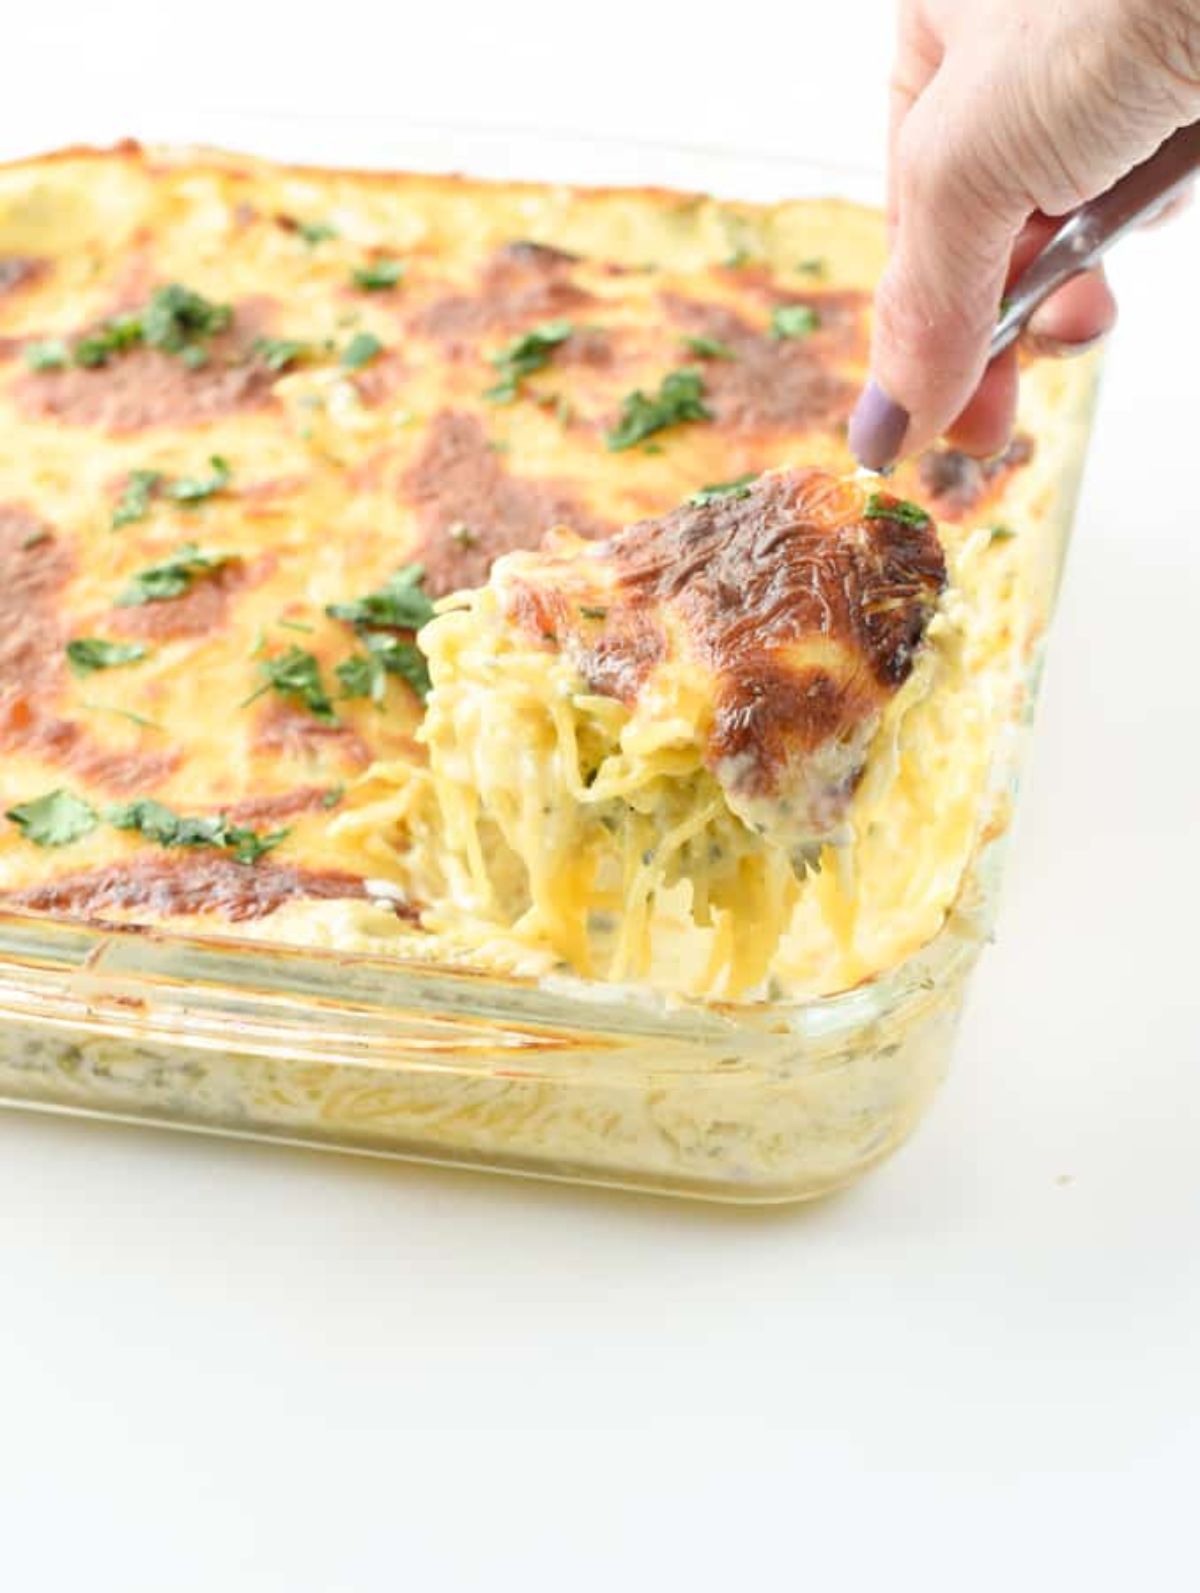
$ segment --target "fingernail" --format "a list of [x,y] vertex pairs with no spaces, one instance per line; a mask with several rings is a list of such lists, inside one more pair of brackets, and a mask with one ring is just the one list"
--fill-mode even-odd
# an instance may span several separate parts
[[873,379],[863,391],[851,417],[848,432],[849,445],[859,463],[869,469],[879,471],[893,463],[899,454],[909,427],[910,417],[907,411],[888,396]]

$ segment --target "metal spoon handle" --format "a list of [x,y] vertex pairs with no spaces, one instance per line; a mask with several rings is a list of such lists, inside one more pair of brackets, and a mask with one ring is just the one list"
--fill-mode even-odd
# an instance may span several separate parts
[[1013,344],[1035,310],[1065,283],[1093,266],[1119,238],[1162,208],[1200,169],[1200,122],[1177,131],[1155,153],[1102,194],[1072,213],[1009,291],[990,345],[991,359]]

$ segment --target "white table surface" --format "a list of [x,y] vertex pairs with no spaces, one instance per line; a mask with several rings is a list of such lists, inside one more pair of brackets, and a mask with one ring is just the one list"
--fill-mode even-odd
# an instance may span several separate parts
[[[0,1115],[0,1573],[12,1593],[358,1593],[363,1590],[794,1588],[1177,1589],[1196,1586],[1195,1496],[1200,1428],[1200,974],[1198,959],[1200,524],[1197,294],[1200,220],[1128,245],[1114,270],[1125,297],[1054,644],[999,935],[975,982],[953,1076],[917,1139],[855,1191],[805,1210],[742,1213],[22,1115]],[[243,130],[300,113],[334,144],[361,114],[625,133],[873,158],[881,136],[890,6],[883,0],[791,9],[745,0],[730,14],[610,0],[594,10],[533,4],[311,8],[125,4],[24,7],[7,27],[0,153],[13,155],[76,138]]]

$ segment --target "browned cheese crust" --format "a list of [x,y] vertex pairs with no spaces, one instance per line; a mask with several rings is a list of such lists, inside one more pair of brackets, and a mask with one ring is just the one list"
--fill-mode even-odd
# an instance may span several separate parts
[[945,558],[933,522],[894,498],[811,469],[767,476],[747,490],[634,525],[611,540],[526,564],[507,594],[512,618],[539,644],[568,652],[590,690],[632,703],[655,668],[672,653],[697,660],[711,680],[713,710],[708,755],[711,767],[736,766],[738,787],[754,796],[776,794],[794,761],[829,743],[850,743],[909,677],[913,661],[946,580]]

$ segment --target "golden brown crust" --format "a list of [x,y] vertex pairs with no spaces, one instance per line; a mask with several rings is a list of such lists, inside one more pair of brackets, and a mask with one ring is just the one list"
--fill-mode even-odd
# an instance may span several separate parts
[[479,338],[571,315],[594,303],[593,296],[571,280],[571,269],[578,259],[570,253],[520,239],[502,246],[486,261],[474,292],[452,294],[436,300],[408,322],[411,333],[445,342],[452,352],[476,352]]
[[767,301],[781,306],[804,305],[819,315],[816,329],[805,337],[775,337],[767,324],[755,326],[742,314],[721,305],[699,303],[669,292],[660,299],[670,318],[688,334],[712,338],[729,349],[735,357],[712,359],[705,364],[705,397],[718,423],[737,431],[760,435],[789,434],[815,426],[828,427],[840,424],[854,398],[854,386],[838,372],[844,361],[863,359],[866,351],[866,297],[858,294],[809,295],[803,300],[777,293]]
[[341,872],[300,869],[264,862],[250,866],[212,853],[196,852],[183,855],[149,854],[88,871],[65,874],[37,886],[0,895],[5,906],[28,911],[103,920],[110,915],[132,913],[151,918],[167,918],[211,913],[233,924],[265,918],[293,899],[362,899],[366,893],[362,880]]
[[1000,454],[989,459],[978,459],[948,447],[935,447],[923,454],[918,463],[919,480],[924,496],[938,514],[955,520],[976,512],[1000,496],[1012,475],[1032,460],[1034,451],[1032,438],[1019,434]]
[[[70,151],[0,170],[0,186],[19,224],[8,247],[10,290],[0,296],[0,412],[11,445],[0,463],[0,494],[53,536],[41,551],[42,596],[17,582],[22,616],[10,631],[33,662],[0,678],[0,812],[65,785],[100,809],[115,795],[154,796],[178,813],[228,812],[292,832],[269,862],[367,875],[379,861],[353,823],[333,823],[318,796],[370,766],[415,765],[419,702],[402,671],[370,679],[369,639],[327,612],[382,588],[402,564],[424,563],[431,596],[484,581],[497,554],[531,547],[558,521],[591,539],[668,510],[702,485],[805,456],[842,464],[840,435],[865,345],[859,296],[870,226],[849,210],[844,263],[816,284],[795,269],[809,245],[774,247],[787,229],[829,231],[827,206],[768,212],[652,189],[576,189],[390,173],[335,173],[201,151],[148,151],[131,142],[113,151]],[[175,281],[234,311],[231,329],[206,340],[204,365],[134,346],[97,368],[27,369],[30,342],[74,339]],[[711,420],[663,428],[622,452],[605,439],[635,389],[651,396],[683,364],[700,367]],[[601,629],[590,640],[589,673],[605,692],[631,694],[667,644],[649,609],[632,611],[614,646]],[[488,401],[496,355],[519,333],[561,318],[573,328],[507,404]],[[120,606],[130,583],[189,543],[218,560],[165,601]],[[0,885],[33,883],[79,861],[0,823]],[[337,723],[268,680],[265,665],[294,649],[312,656]],[[66,669],[65,644],[80,637],[145,645],[139,661],[87,676]],[[822,324],[810,338],[772,338],[771,312],[812,299]],[[209,499],[181,503],[173,486],[208,474],[212,454],[229,459],[231,481]],[[693,356],[683,339],[719,322],[737,344],[733,361]],[[100,829],[77,847],[88,862],[154,844]],[[725,269],[730,227],[755,233],[764,264]],[[133,472],[157,472],[146,513],[120,519]],[[376,292],[355,279],[364,263],[400,259],[403,279]],[[259,336],[298,342],[295,358],[254,347]],[[362,336],[381,345],[349,357]]]
[[635,525],[594,549],[525,563],[505,589],[509,616],[535,640],[569,652],[590,690],[631,701],[672,648],[699,661],[711,679],[715,707],[708,751],[712,766],[735,762],[737,786],[754,796],[775,792],[793,760],[829,743],[851,743],[907,678],[947,575],[944,557],[933,521],[885,494],[869,495],[860,485],[811,469],[769,475],[750,488]]
[[[27,415],[72,426],[93,427],[117,436],[154,428],[188,426],[270,406],[274,401],[274,375],[252,351],[267,322],[266,305],[259,301],[239,306],[230,328],[212,338],[206,346],[206,363],[194,370],[176,356],[151,348],[135,348],[94,368],[71,366],[62,370],[28,371],[12,383],[11,394]],[[72,337],[96,331],[95,325],[81,328]]]
[[57,707],[65,675],[63,635],[58,614],[59,598],[75,570],[75,560],[64,540],[21,505],[0,506],[0,753],[34,755],[63,774],[70,774],[112,794],[154,790],[178,765],[180,755],[172,750],[114,750],[99,743],[84,725],[63,715]]
[[562,482],[515,476],[492,446],[479,419],[465,413],[445,412],[433,419],[420,452],[402,482],[404,499],[416,509],[419,531],[416,556],[424,568],[429,590],[438,596],[484,582],[495,559],[507,551],[534,547],[555,523],[569,523],[580,535],[599,536],[613,529],[587,512]]

